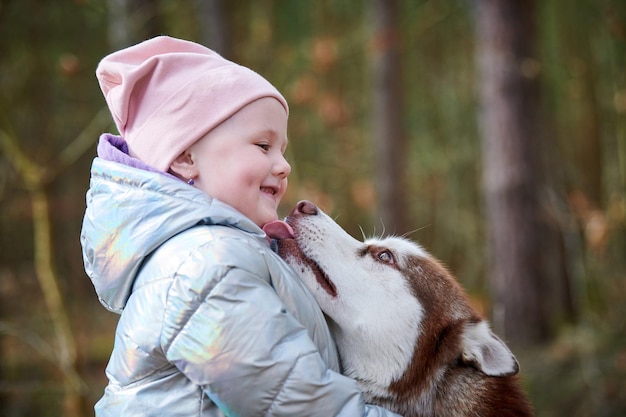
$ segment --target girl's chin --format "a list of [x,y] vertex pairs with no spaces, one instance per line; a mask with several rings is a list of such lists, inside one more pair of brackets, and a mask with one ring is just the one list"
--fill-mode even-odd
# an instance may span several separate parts
[[277,220],[278,218],[277,212],[275,211],[268,210],[267,212],[261,213],[257,213],[257,216],[253,218],[253,219],[258,226],[261,227],[267,223]]

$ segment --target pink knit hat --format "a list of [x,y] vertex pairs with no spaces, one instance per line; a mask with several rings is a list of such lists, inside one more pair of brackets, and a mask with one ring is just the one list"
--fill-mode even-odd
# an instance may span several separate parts
[[119,131],[126,141],[131,155],[160,170],[167,171],[174,160],[190,146],[214,128],[246,105],[259,98],[268,97],[276,98],[288,112],[288,104],[278,90],[256,72],[227,60],[215,52],[196,43],[165,36],[160,36],[108,55],[99,63],[96,74],[107,103]]

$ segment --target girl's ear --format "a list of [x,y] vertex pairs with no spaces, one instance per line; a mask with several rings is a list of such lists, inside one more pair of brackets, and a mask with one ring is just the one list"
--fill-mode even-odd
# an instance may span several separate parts
[[187,149],[175,159],[170,166],[169,171],[174,175],[181,178],[186,179],[193,178],[197,175],[197,171],[195,163],[191,153]]

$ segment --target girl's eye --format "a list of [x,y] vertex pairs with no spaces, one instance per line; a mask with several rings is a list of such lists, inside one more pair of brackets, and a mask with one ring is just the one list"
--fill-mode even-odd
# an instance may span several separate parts
[[270,145],[268,144],[263,143],[260,143],[256,144],[256,145],[265,151],[268,151],[270,149]]

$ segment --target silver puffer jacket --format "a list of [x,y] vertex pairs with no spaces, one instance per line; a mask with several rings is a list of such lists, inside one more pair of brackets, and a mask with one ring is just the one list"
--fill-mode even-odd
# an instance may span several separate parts
[[85,267],[103,306],[120,314],[113,351],[106,371],[109,381],[103,397],[95,406],[97,416],[325,416],[393,416],[389,411],[364,404],[356,382],[339,374],[337,353],[322,313],[311,296],[284,262],[273,252],[263,231],[239,212],[175,178],[153,170],[127,155],[125,143],[117,136],[103,135],[98,146],[98,156],[93,163],[81,238]]

